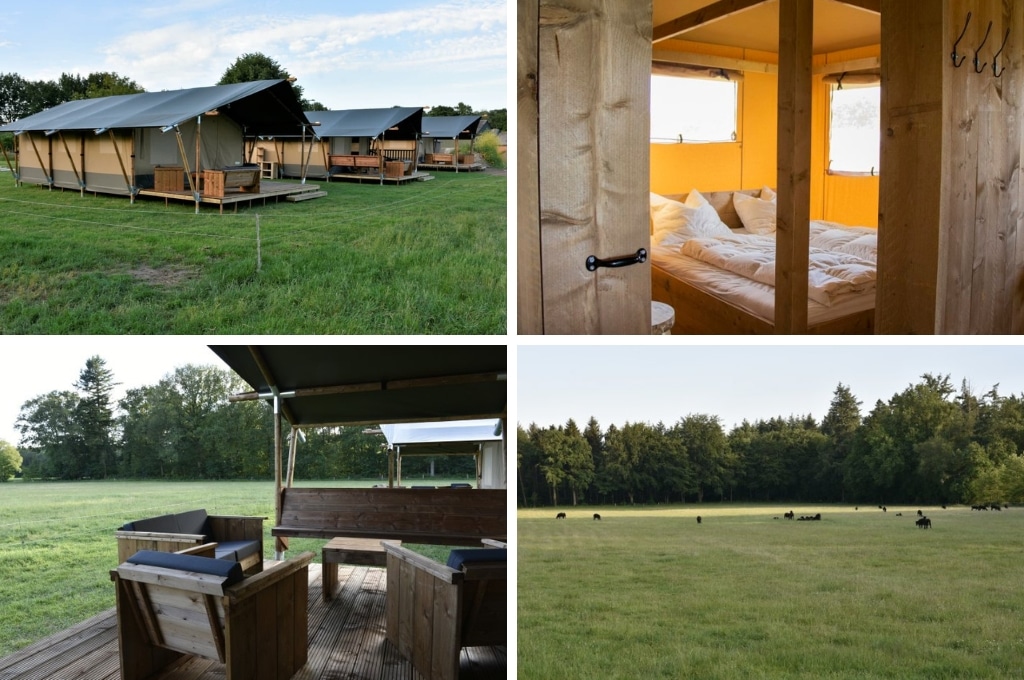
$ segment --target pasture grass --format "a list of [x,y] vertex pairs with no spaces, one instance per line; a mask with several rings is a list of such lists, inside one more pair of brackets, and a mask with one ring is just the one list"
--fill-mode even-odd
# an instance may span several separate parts
[[205,206],[194,215],[194,204],[141,199],[131,206],[127,198],[15,185],[11,172],[0,176],[0,333],[19,334],[506,334],[506,176],[482,173],[441,174],[432,181],[399,186],[318,182],[328,197],[292,204],[284,201],[240,209],[237,214],[219,215],[215,207]]
[[[30,482],[0,483],[0,652],[0,657],[115,606],[114,590],[108,573],[117,566],[116,529],[127,521],[204,507],[209,514],[234,514],[270,517],[264,524],[264,559],[273,559],[274,541],[270,534],[274,515],[274,482]],[[323,539],[290,539],[288,557],[307,550],[315,552],[314,562],[320,563]],[[375,481],[308,481],[296,482],[296,486],[371,486]],[[412,545],[408,546],[439,561],[446,561],[449,547]],[[431,480],[434,484],[445,485],[451,482]]]
[[[815,678],[1019,678],[1024,661],[1024,590],[1020,586],[1024,509],[979,513],[964,507],[923,509],[935,524],[930,531],[915,527],[917,507],[909,508],[795,507],[693,505],[682,507],[569,509],[567,520],[554,520],[556,509],[518,511],[518,678]],[[781,515],[791,508],[799,515],[823,514],[821,522],[786,521]],[[590,519],[595,510],[603,516],[600,522]]]

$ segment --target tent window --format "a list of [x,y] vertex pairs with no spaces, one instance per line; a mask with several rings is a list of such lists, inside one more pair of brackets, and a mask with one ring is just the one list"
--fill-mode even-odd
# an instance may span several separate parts
[[658,75],[651,75],[651,118],[650,141],[656,143],[728,142],[737,140],[737,82],[723,78],[712,79]]
[[832,86],[831,93],[829,146],[829,172],[834,173],[878,175],[880,148],[880,85],[856,86],[845,84]]

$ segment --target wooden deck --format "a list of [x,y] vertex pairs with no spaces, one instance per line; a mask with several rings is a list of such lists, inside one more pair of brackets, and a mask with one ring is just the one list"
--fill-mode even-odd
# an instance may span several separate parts
[[381,176],[375,172],[371,173],[348,172],[332,173],[328,176],[328,182],[336,180],[379,183],[380,184],[402,184],[414,181],[428,181],[434,179],[430,174],[417,171],[409,175],[404,175],[400,177],[395,177]]
[[[200,204],[217,205],[222,214],[225,205],[232,206],[237,210],[238,204],[248,202],[250,206],[255,202],[261,201],[265,205],[268,200],[276,202],[283,198],[319,191],[319,185],[273,180],[263,180],[260,184],[260,191],[251,193],[239,192],[220,197],[207,196],[200,193]],[[158,191],[150,189],[144,189],[139,192],[138,196],[157,198],[164,198],[165,202],[172,200],[194,203],[194,197],[190,190],[180,191]]]
[[[324,602],[321,596],[321,565],[313,563],[309,572],[309,662],[294,676],[295,680],[418,680],[422,678],[385,638],[385,601],[386,571],[378,568],[341,566],[338,575],[341,591],[332,601]],[[116,616],[113,608],[73,627],[42,640],[0,660],[0,680],[118,680],[120,676]],[[487,680],[506,677],[507,659],[505,646],[468,648],[462,651],[460,680]],[[154,678],[158,680],[223,680],[225,673],[221,663],[193,657]]]
[[434,163],[421,163],[417,166],[421,169],[437,171],[471,172],[482,171],[486,168],[482,163],[476,162],[471,164],[460,164],[456,165],[449,163],[444,163],[440,164]]

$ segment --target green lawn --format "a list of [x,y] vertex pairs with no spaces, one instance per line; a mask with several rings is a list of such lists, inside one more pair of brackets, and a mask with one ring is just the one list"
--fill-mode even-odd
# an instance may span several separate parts
[[[916,508],[817,507],[724,506],[712,505],[639,509],[605,508],[567,511],[567,520],[555,520],[556,509],[518,512],[518,678],[808,678],[1019,678],[1024,662],[1024,590],[1021,586],[1024,509],[980,513],[964,508],[923,508],[934,524],[930,531],[915,528]],[[786,521],[780,517],[791,508],[799,515],[823,513],[821,522]],[[594,510],[603,516],[600,522],[590,519]]]
[[481,173],[440,173],[434,180],[399,186],[319,182],[329,196],[295,204],[282,202],[222,215],[209,205],[194,215],[194,204],[141,200],[133,206],[123,197],[81,195],[75,191],[50,191],[28,184],[18,189],[10,172],[2,172],[0,182],[0,333],[19,334],[506,334],[506,176]]
[[[272,560],[274,543],[270,533],[274,511],[274,482],[123,482],[28,483],[14,482],[0,484],[0,648],[0,657],[114,606],[114,593],[108,572],[117,566],[116,529],[126,521],[203,507],[211,514],[257,515],[272,518],[264,523],[264,557]],[[311,549],[320,563],[320,549],[326,540],[290,539],[289,556]],[[446,560],[449,548],[438,546],[409,546],[440,561]],[[373,482],[296,482],[296,486],[371,486]],[[450,480],[431,480],[432,484],[447,485]]]

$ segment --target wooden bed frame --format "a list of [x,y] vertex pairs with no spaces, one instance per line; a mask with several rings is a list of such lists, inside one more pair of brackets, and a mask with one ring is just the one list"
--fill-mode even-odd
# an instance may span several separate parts
[[[675,321],[672,332],[678,335],[701,334],[775,334],[774,323],[737,307],[714,295],[701,290],[669,273],[652,262],[652,300],[671,305],[675,311]],[[874,334],[874,308],[843,317],[807,326],[807,334]],[[739,228],[743,225],[733,205],[732,196],[737,193],[759,196],[760,190],[708,192],[703,194],[719,214],[723,222],[731,228]],[[684,201],[687,195],[668,195],[670,199]]]

